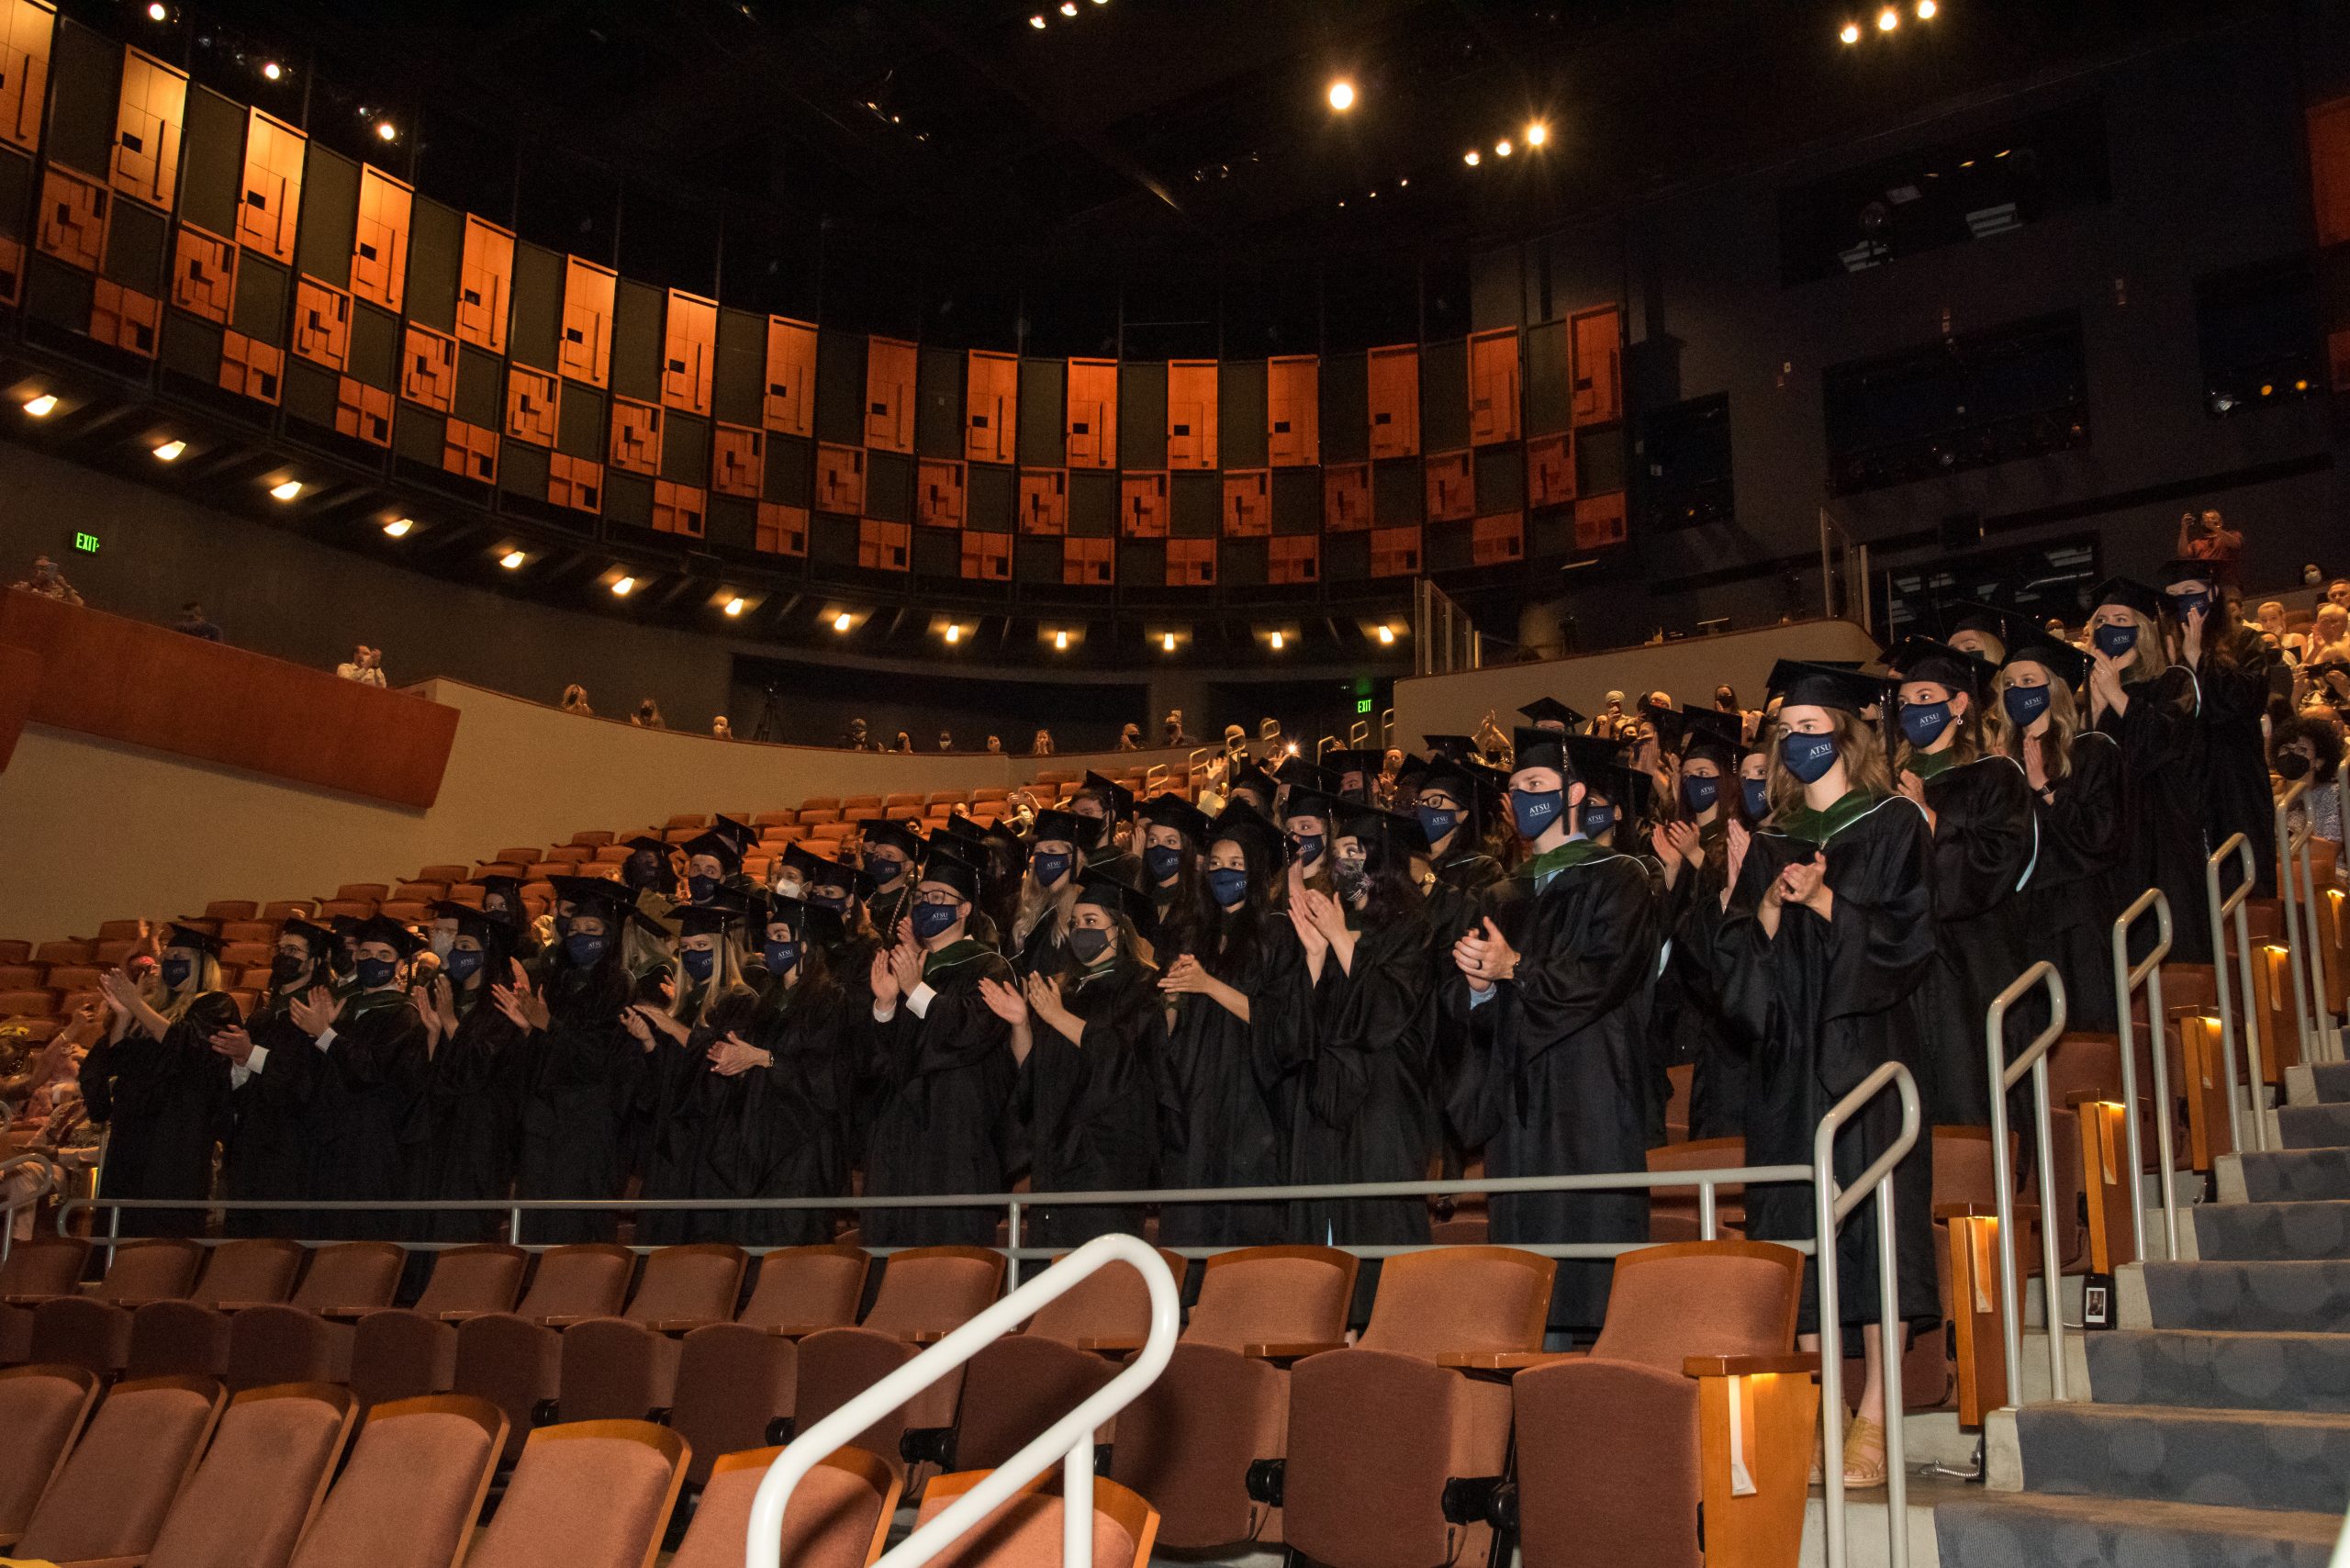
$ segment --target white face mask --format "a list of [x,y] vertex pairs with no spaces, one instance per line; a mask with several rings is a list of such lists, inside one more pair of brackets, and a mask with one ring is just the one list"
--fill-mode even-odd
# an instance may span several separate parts
[[431,950],[437,958],[445,960],[453,949],[455,933],[435,930],[431,936]]
[[787,898],[799,899],[803,896],[802,885],[797,878],[787,874],[777,879],[774,890]]

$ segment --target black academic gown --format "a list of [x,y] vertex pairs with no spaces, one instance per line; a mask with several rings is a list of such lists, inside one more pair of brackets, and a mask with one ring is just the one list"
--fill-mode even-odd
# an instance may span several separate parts
[[[1844,1094],[1887,1060],[1916,1064],[1920,1047],[1916,997],[1936,951],[1931,884],[1934,848],[1923,815],[1906,798],[1894,797],[1854,806],[1838,830],[1823,834],[1809,814],[1755,834],[1730,903],[1714,931],[1713,952],[1726,1008],[1752,1051],[1746,1154],[1751,1164],[1811,1164],[1817,1125]],[[1940,1316],[1932,1234],[1930,1144],[1921,1132],[1916,1149],[1895,1174],[1899,1316],[1915,1325]],[[1873,1199],[1852,1211],[1840,1233],[1836,1250],[1841,1321],[1847,1325],[1878,1321],[1876,1206]],[[1762,893],[1785,865],[1808,857],[1825,837],[1826,883],[1834,896],[1832,921],[1800,908],[1784,908],[1776,937],[1766,935],[1758,913]],[[1807,1240],[1815,1236],[1814,1195],[1808,1182],[1751,1186],[1746,1196],[1747,1235],[1756,1240]],[[1845,1126],[1835,1145],[1832,1163],[1839,1182],[1852,1183],[1899,1136],[1899,1097],[1888,1087]],[[1804,1332],[1818,1328],[1817,1278],[1807,1261],[1799,1316]],[[1816,835],[1794,840],[1788,828]]]
[[1664,901],[1670,945],[1658,981],[1657,1016],[1660,1029],[1668,1034],[1667,1055],[1672,1064],[1692,1068],[1687,1136],[1694,1141],[1735,1137],[1744,1133],[1748,1065],[1745,1050],[1733,1040],[1706,955],[1703,927],[1708,909],[1717,909],[1723,882],[1727,818],[1719,817],[1700,830],[1701,865],[1683,863]]
[[[271,996],[246,1023],[253,1046],[266,1051],[260,1070],[240,1076],[231,1067],[221,1153],[223,1194],[232,1201],[297,1201],[307,1197],[310,1166],[304,1119],[317,1055],[309,1036],[292,1023],[285,998]],[[303,1213],[296,1210],[231,1211],[225,1217],[228,1235],[298,1237],[305,1232]]]
[[[361,991],[348,998],[323,1049],[311,1042],[313,1083],[305,1117],[312,1162],[309,1186],[312,1196],[327,1201],[380,1201],[404,1198],[414,1156],[415,1112],[429,1065],[425,1027],[408,991],[396,989]],[[378,1209],[356,1214],[322,1212],[312,1235],[404,1238],[414,1229],[414,1215]]]
[[[2244,834],[2253,854],[2256,897],[2274,898],[2277,894],[2274,805],[2262,726],[2269,694],[2269,672],[2276,660],[2255,632],[2239,631],[2225,646],[2206,650],[2196,670],[2208,756],[2206,806],[2210,846],[2214,849],[2237,832]],[[2233,857],[2222,864],[2222,893],[2232,891],[2240,879]]]
[[[2170,666],[2156,678],[2126,686],[2127,714],[2104,713],[2098,727],[2120,742],[2123,768],[2126,850],[2120,890],[2124,907],[2148,887],[2160,887],[2168,901],[2175,927],[2168,962],[2210,963],[2212,954],[2205,885],[2209,746],[2196,679],[2183,666]],[[2134,928],[2130,958],[2135,962],[2152,949],[2157,924],[2150,913]]]
[[867,905],[867,919],[875,931],[886,941],[894,944],[900,924],[911,916],[916,888],[913,875],[910,872],[895,890],[888,892],[877,892],[868,899]]
[[[622,1195],[628,1173],[628,1119],[644,1068],[643,1050],[619,1021],[630,993],[630,977],[621,965],[609,958],[585,972],[565,965],[551,971],[545,993],[551,1014],[548,1027],[532,1031],[518,1046],[520,1145],[516,1179],[517,1197],[554,1199],[615,1199]],[[524,1239],[534,1244],[611,1239],[617,1231],[616,1215],[610,1211],[525,1214]]]
[[[636,1084],[636,1098],[631,1115],[631,1130],[637,1141],[635,1158],[641,1179],[639,1196],[647,1200],[676,1201],[691,1199],[701,1182],[705,1161],[704,1142],[711,1100],[706,1090],[712,1076],[708,1052],[728,1032],[748,1029],[757,1011],[757,998],[745,987],[720,1000],[709,1023],[693,1026],[683,1043],[657,1028]],[[694,1215],[686,1210],[643,1211],[637,1215],[636,1239],[643,1244],[667,1245],[688,1241],[694,1230]]]
[[[1457,971],[1446,987],[1446,1006],[1471,1025],[1471,1044],[1447,1106],[1464,1147],[1483,1147],[1490,1178],[1642,1170],[1648,1144],[1651,1048],[1644,1024],[1664,928],[1647,869],[1632,857],[1571,843],[1573,863],[1545,876],[1540,857],[1490,890],[1483,906],[1519,958],[1514,979],[1497,984],[1480,1004]],[[1634,1191],[1497,1194],[1490,1199],[1491,1238],[1496,1243],[1645,1242],[1649,1236],[1649,1194]],[[1549,1320],[1558,1327],[1597,1328],[1604,1321],[1612,1263],[1561,1260]]]
[[[420,1126],[410,1190],[418,1199],[428,1201],[497,1200],[509,1196],[514,1171],[521,1031],[491,1002],[487,977],[473,998],[460,1001],[457,1028],[433,1048],[417,1105]],[[487,1210],[427,1212],[420,1218],[420,1234],[431,1239],[464,1242],[495,1240],[506,1215]]]
[[[1453,944],[1477,924],[1485,892],[1507,875],[1501,862],[1479,847],[1466,824],[1456,830],[1451,850],[1434,858],[1424,903],[1433,975],[1448,981],[1454,973]],[[1438,1008],[1434,1020],[1429,1072],[1432,1094],[1439,1106],[1449,1098],[1469,1047],[1467,1022],[1454,1008]],[[1443,1143],[1443,1173],[1457,1179],[1466,1165],[1449,1118],[1439,1117],[1439,1137]]]
[[2069,1029],[2109,1033],[2118,1027],[2111,960],[2111,925],[2125,903],[2117,894],[2127,847],[2123,762],[2120,744],[2111,735],[2094,730],[2079,733],[2071,744],[2067,776],[2053,781],[2047,795],[2031,797],[2039,832],[2038,859],[2020,902],[2020,920],[2031,956],[2053,962],[2065,987]]
[[[850,1049],[848,995],[828,980],[763,999],[740,1033],[746,1043],[771,1053],[773,1064],[728,1077],[706,1073],[700,1087],[704,1098],[702,1159],[695,1195],[717,1198],[811,1198],[840,1195],[847,1191],[850,1117],[856,1085]],[[833,1240],[833,1215],[816,1210],[711,1211],[694,1215],[694,1238],[757,1246],[811,1245]],[[856,1002],[869,1015],[870,999],[860,987]]]
[[[923,981],[933,992],[922,1015],[915,1016],[911,998],[901,997],[888,1020],[866,1019],[867,1053],[877,1085],[874,1116],[867,1139],[864,1190],[867,1196],[999,1193],[1006,1187],[1000,1134],[1018,1068],[1009,1044],[1009,1025],[986,1006],[977,986],[982,977],[1008,983],[1014,978],[1009,964],[977,942],[966,937],[927,956]],[[909,1208],[865,1210],[860,1231],[867,1245],[912,1246],[947,1244],[992,1245],[999,1215],[992,1209]]]
[[[1987,1006],[2029,965],[2018,890],[2035,859],[2037,828],[2023,769],[2010,758],[1994,755],[1944,768],[1925,781],[1926,803],[1934,813],[1931,886],[1938,940],[1920,991],[1919,1016],[1924,1034],[1920,1089],[1929,1126],[1987,1126],[1990,1119],[1990,1070],[1984,1031]],[[2029,1041],[2020,1012],[2007,1025],[2009,1058]]]
[[[1013,1093],[1010,1134],[1013,1169],[1026,1166],[1034,1193],[1136,1191],[1152,1186],[1157,1169],[1158,1070],[1166,1048],[1166,1011],[1157,969],[1123,956],[1085,975],[1062,978],[1062,1003],[1083,1023],[1078,1042],[1031,1015],[1031,1051],[1019,1071]],[[1030,1209],[1024,1244],[1064,1249],[1108,1233],[1143,1234],[1140,1206],[1056,1205],[1046,1203]]]
[[[102,1197],[205,1200],[211,1193],[215,1140],[229,1096],[229,1060],[209,1048],[209,1034],[236,1025],[234,1003],[225,993],[213,992],[193,999],[185,1015],[156,1040],[133,1023],[121,1039],[92,1046],[78,1073],[88,1116],[110,1129],[98,1186]],[[203,1230],[204,1213],[193,1210],[125,1210],[120,1227],[125,1235],[192,1235]]]
[[[1275,1185],[1285,1182],[1290,1111],[1288,1074],[1304,1055],[1303,1033],[1311,1026],[1303,954],[1286,917],[1266,910],[1247,925],[1224,913],[1212,946],[1206,941],[1194,955],[1207,971],[1250,1000],[1250,1018],[1246,1023],[1206,994],[1177,992],[1161,1087],[1161,1184],[1173,1189]],[[1282,1242],[1289,1238],[1285,1204],[1164,1204],[1160,1218],[1160,1239],[1169,1246],[1246,1246]]]

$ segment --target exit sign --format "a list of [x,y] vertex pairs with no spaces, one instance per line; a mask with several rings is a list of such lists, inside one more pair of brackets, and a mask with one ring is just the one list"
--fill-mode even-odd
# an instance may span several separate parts
[[1355,711],[1360,715],[1369,715],[1372,710],[1372,700],[1369,698],[1357,699]]
[[77,532],[73,537],[73,547],[77,552],[95,554],[100,551],[100,542],[98,536],[94,533],[84,532]]

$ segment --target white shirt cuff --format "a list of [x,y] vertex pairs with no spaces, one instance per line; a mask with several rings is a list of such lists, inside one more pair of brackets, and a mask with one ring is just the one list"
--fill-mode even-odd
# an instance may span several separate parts
[[876,1022],[886,1023],[893,1018],[898,1009],[894,1002],[886,1006],[877,1002],[873,1008],[873,1017]]
[[251,1048],[248,1059],[243,1065],[246,1071],[258,1074],[263,1070],[269,1053],[267,1047],[255,1044]]
[[1472,1010],[1488,1003],[1495,999],[1498,994],[1497,984],[1481,992],[1472,987],[1469,992],[1469,1005]]
[[906,999],[907,1006],[918,1019],[925,1018],[927,1011],[935,997],[935,991],[925,982],[919,982]]
[[313,1043],[318,1049],[323,1052],[329,1049],[336,1037],[336,1029],[330,1025],[316,1037]]

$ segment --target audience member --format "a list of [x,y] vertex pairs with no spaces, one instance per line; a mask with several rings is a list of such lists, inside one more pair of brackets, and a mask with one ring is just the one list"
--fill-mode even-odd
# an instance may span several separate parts
[[896,734],[894,745],[891,749],[896,753],[903,755],[912,755],[914,749],[909,732],[901,731]]
[[594,713],[584,687],[576,683],[565,686],[559,705],[561,712],[591,718]]
[[653,730],[666,729],[666,723],[654,699],[646,697],[632,715],[630,722],[635,727]]
[[2209,508],[2199,510],[2191,509],[2182,514],[2175,554],[2179,558],[2205,563],[2211,568],[2222,587],[2233,586],[2244,541],[2241,531],[2229,526],[2219,509]]
[[987,753],[993,755],[1001,755],[1002,751],[1002,745],[1000,737],[994,734],[990,734],[986,737],[985,747]]
[[1139,725],[1129,722],[1122,727],[1115,748],[1121,751],[1134,751],[1141,749]]
[[951,732],[943,730],[938,734],[936,750],[942,754],[955,752],[956,746]]
[[[381,666],[381,650],[362,644],[355,646],[351,659],[339,665],[336,671],[340,678],[382,689],[387,683]],[[566,692],[566,711],[570,695]],[[576,692],[579,689],[575,687],[570,689]]]
[[2350,611],[2350,577],[2337,577],[2328,583],[2325,593],[2326,602]]
[[713,737],[723,740],[732,740],[735,738],[732,730],[729,717],[723,713],[714,716],[711,730]]
[[1031,755],[1039,756],[1055,755],[1055,748],[1052,734],[1048,729],[1039,728],[1035,733],[1032,745]]
[[75,606],[84,605],[84,599],[68,582],[54,561],[44,555],[35,557],[29,577],[13,584],[14,589],[31,592]]
[[2305,778],[2310,786],[2301,798],[2315,836],[2331,841],[2338,849],[2343,842],[2341,770],[2344,751],[2344,726],[2340,718],[2326,710],[2312,707],[2277,724],[2270,740],[2270,765],[2286,787]]
[[172,623],[173,630],[204,640],[218,644],[226,642],[222,629],[206,616],[200,601],[191,600],[184,604],[179,618]]
[[1169,747],[1186,747],[1195,745],[1196,742],[1185,730],[1183,711],[1178,708],[1169,711],[1163,722],[1161,745]]
[[878,751],[883,748],[869,735],[867,722],[863,717],[853,717],[849,722],[847,729],[835,744],[842,749],[863,752]]

